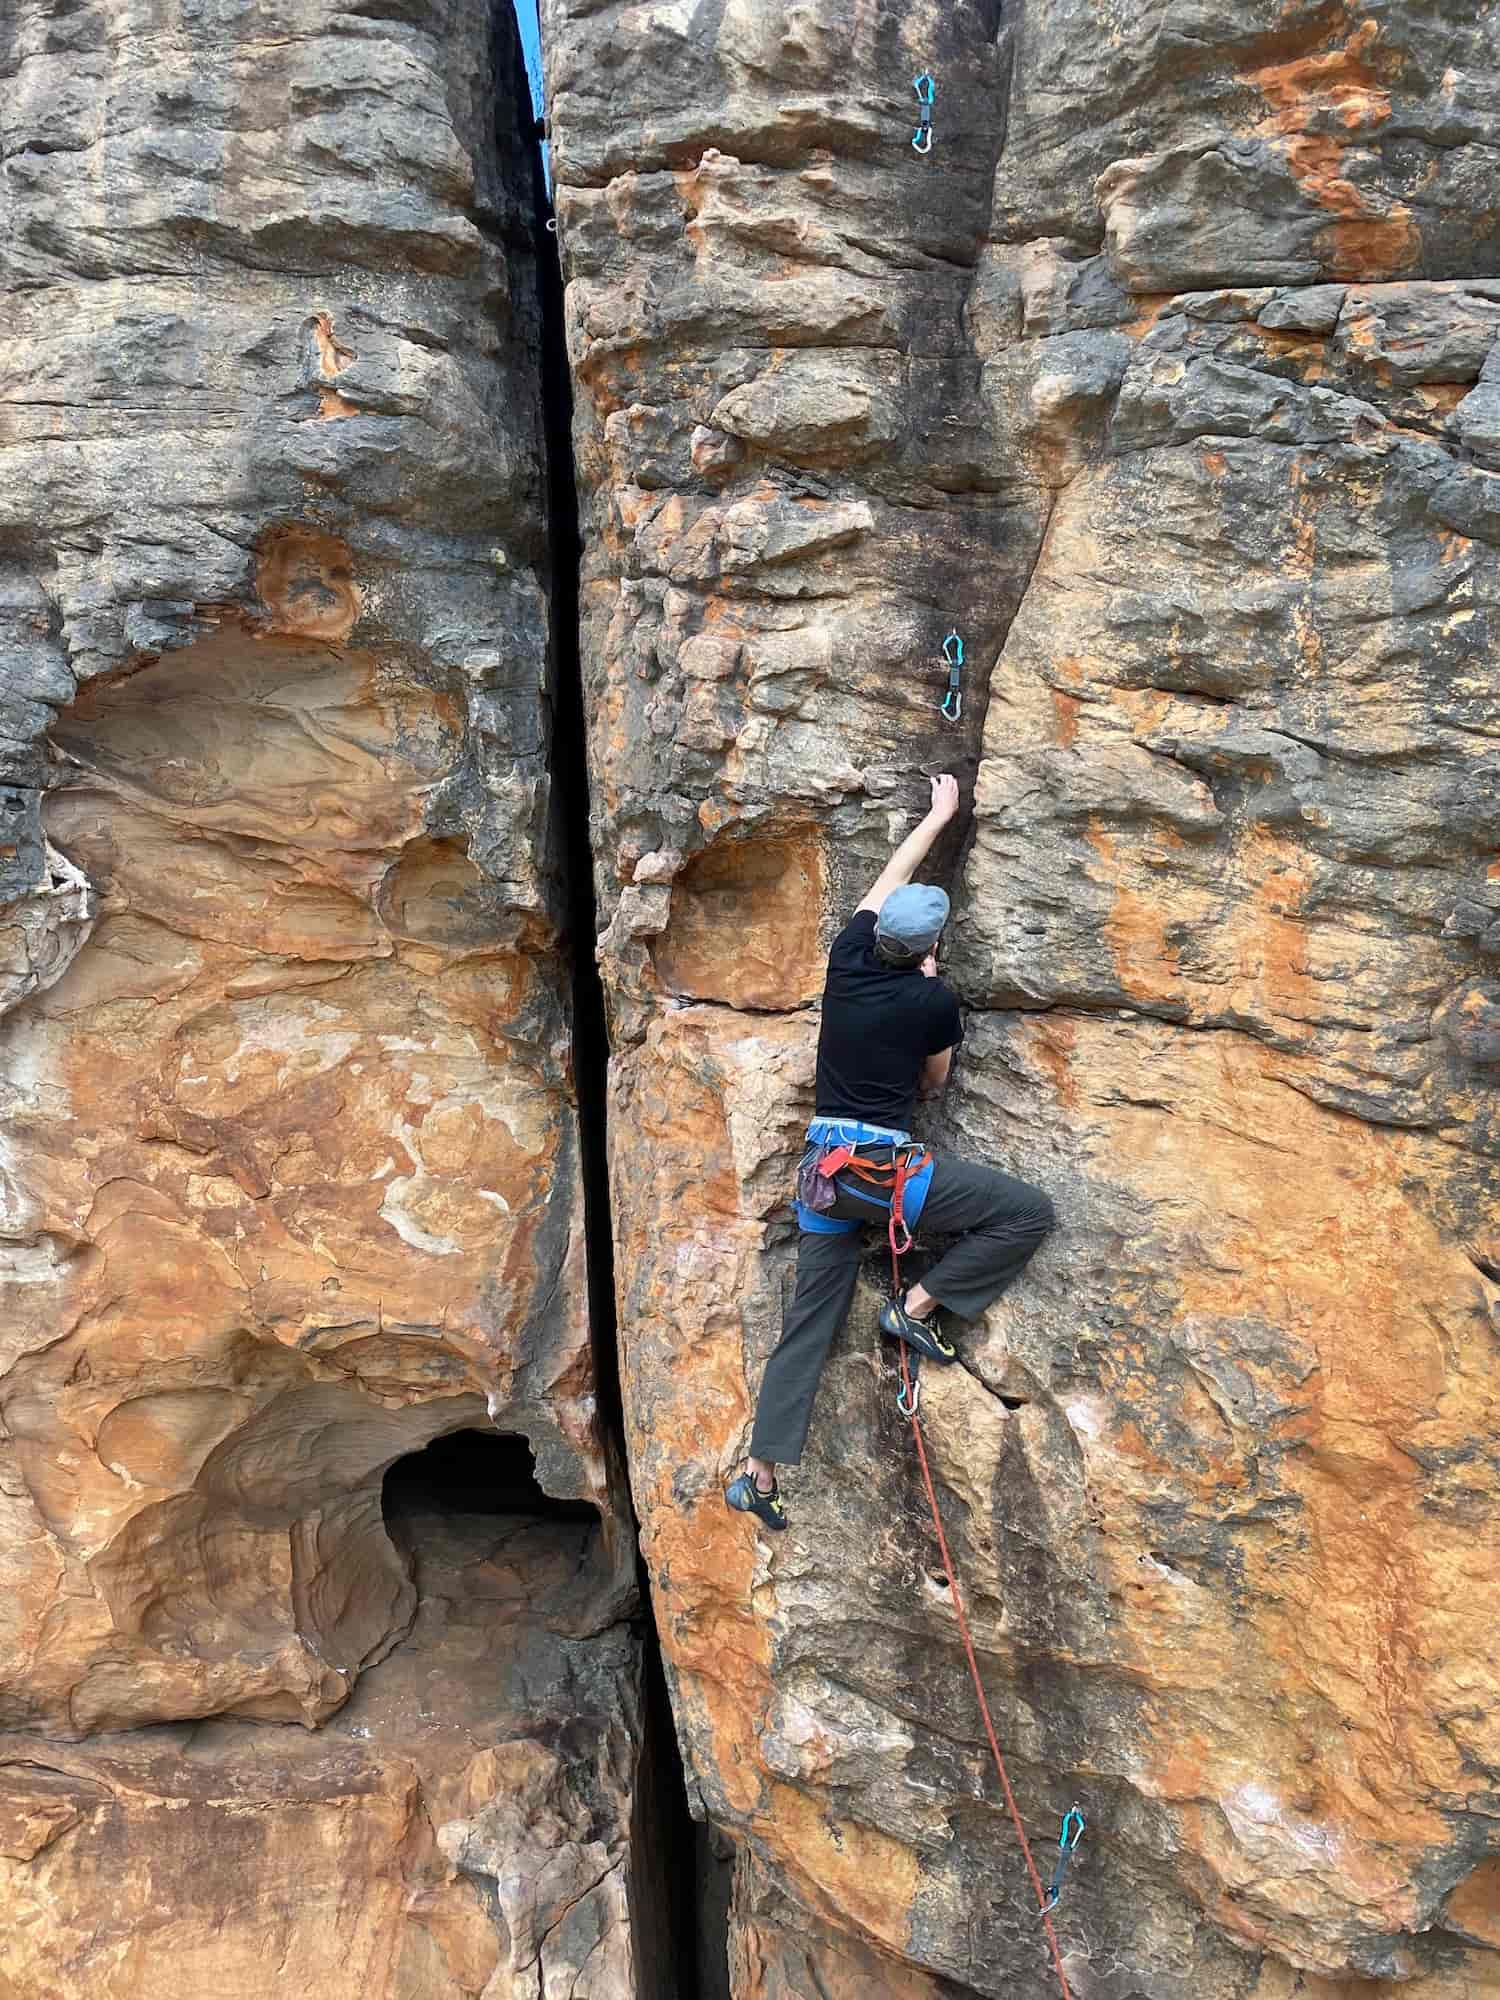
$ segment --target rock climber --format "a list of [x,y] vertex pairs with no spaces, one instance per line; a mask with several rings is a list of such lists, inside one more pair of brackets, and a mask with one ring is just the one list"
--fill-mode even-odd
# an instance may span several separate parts
[[958,1359],[938,1317],[939,1307],[972,1321],[1017,1278],[1053,1225],[1054,1209],[1046,1193],[990,1167],[930,1153],[908,1132],[916,1093],[932,1096],[944,1089],[963,1028],[956,997],[937,973],[936,950],[950,906],[944,891],[911,879],[958,808],[958,781],[947,774],[931,779],[931,809],[894,852],[830,950],[816,1066],[815,1109],[798,1178],[799,1242],[795,1293],[762,1380],[746,1469],[725,1488],[726,1503],[778,1531],[789,1526],[775,1468],[799,1463],[825,1358],[849,1310],[863,1251],[863,1224],[888,1221],[893,1179],[911,1169],[903,1190],[904,1220],[957,1238],[922,1279],[881,1306],[880,1331],[936,1363]]

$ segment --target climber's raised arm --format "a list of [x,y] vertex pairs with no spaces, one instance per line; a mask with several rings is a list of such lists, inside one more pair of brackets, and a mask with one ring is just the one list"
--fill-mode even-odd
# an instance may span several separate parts
[[857,907],[858,911],[878,912],[886,897],[895,889],[907,885],[945,826],[957,815],[959,801],[958,782],[952,775],[942,774],[931,779],[932,801],[929,811],[901,843]]

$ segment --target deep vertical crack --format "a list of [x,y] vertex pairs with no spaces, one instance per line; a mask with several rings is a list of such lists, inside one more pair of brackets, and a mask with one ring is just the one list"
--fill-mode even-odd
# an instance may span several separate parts
[[[609,1044],[603,991],[595,956],[596,904],[590,831],[587,737],[579,631],[580,528],[572,440],[572,389],[566,350],[563,287],[557,237],[546,228],[552,211],[540,146],[534,143],[529,105],[525,110],[525,135],[533,169],[536,262],[541,320],[541,374],[550,562],[551,832],[563,886],[566,931],[562,943],[571,981],[574,1080],[579,1134],[591,1342],[600,1423],[625,1456],[607,1144]],[[698,1851],[702,1833],[693,1826],[645,1565],[640,1562],[643,1734],[633,1825],[633,1915],[640,2000],[694,2000],[726,1989],[699,1979],[699,1959],[726,1958],[727,1911],[712,1897],[716,1936],[701,1935]]]

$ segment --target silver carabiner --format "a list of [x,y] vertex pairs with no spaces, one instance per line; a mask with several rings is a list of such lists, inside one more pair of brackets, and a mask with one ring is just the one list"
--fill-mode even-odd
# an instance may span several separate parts
[[920,155],[926,155],[930,153],[932,146],[932,131],[930,125],[920,126],[912,140],[912,149]]
[[962,720],[962,692],[950,689],[945,695],[940,706],[940,712],[946,720],[956,724]]

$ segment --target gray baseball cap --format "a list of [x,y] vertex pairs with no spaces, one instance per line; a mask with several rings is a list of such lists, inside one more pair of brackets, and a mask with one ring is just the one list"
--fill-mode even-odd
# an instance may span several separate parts
[[919,956],[933,949],[948,917],[950,907],[949,896],[940,888],[923,884],[908,884],[893,891],[883,902],[877,915],[877,935],[892,946]]

